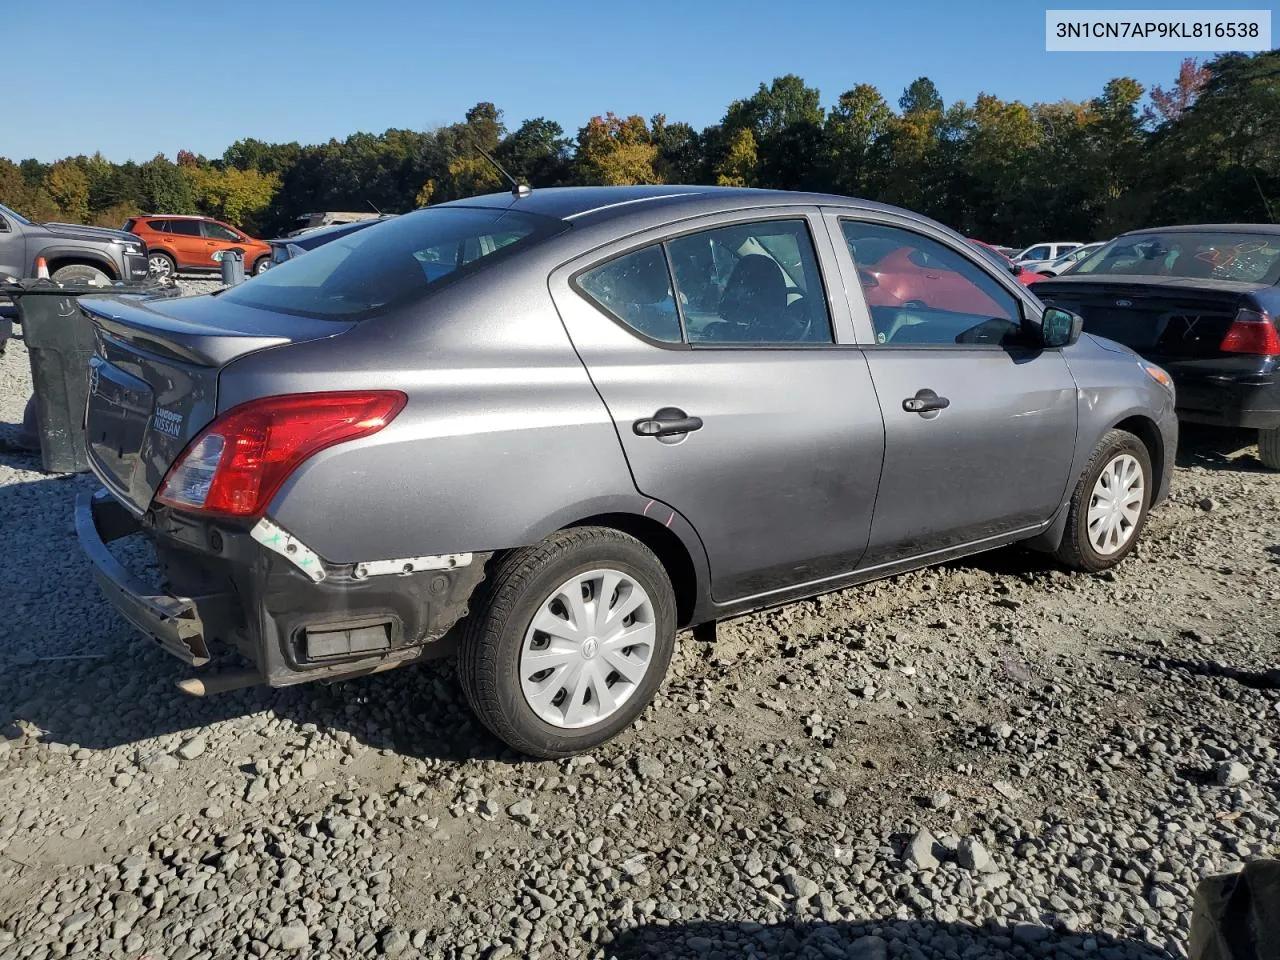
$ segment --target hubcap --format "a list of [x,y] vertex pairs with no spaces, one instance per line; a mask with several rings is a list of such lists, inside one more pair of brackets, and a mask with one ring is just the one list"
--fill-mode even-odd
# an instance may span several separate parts
[[162,277],[168,275],[171,271],[171,265],[167,258],[163,257],[152,257],[149,261],[150,270],[153,275]]
[[1104,556],[1114,554],[1128,544],[1136,530],[1144,499],[1145,483],[1142,467],[1131,454],[1121,454],[1108,463],[1096,482],[1091,495],[1087,521],[1089,539],[1095,551]]
[[656,636],[654,605],[645,590],[633,578],[616,570],[600,569],[582,573],[564,582],[546,598],[531,621],[521,648],[519,671],[522,693],[529,706],[541,720],[558,728],[579,728],[594,725],[610,717],[630,699],[644,678],[652,661]]

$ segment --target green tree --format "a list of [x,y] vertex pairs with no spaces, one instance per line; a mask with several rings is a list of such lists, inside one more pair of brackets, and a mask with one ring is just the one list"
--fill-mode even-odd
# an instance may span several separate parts
[[610,112],[603,117],[595,116],[578,133],[576,160],[579,176],[584,183],[607,185],[653,184],[662,182],[656,167],[658,153],[645,120],[637,114],[623,119]]
[[139,182],[141,190],[140,202],[145,211],[159,213],[173,213],[182,214],[195,212],[195,204],[189,180],[183,174],[180,168],[158,153],[154,158],[139,166]]
[[89,201],[90,195],[88,179],[80,167],[70,160],[61,160],[49,167],[45,174],[44,181],[45,190],[59,208],[62,217],[71,222],[84,223],[89,219]]
[[869,84],[860,84],[841,95],[828,113],[825,123],[826,154],[824,161],[827,188],[846,195],[876,197],[881,193],[888,173],[889,154],[887,141],[893,118],[893,112],[877,89]]
[[748,127],[742,127],[734,133],[729,145],[728,153],[715,168],[715,183],[721,186],[748,187],[757,185],[758,169],[759,165],[757,147],[753,131]]

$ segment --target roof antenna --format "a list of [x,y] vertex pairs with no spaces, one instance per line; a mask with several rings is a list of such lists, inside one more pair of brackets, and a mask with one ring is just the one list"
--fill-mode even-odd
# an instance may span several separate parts
[[490,163],[511,186],[511,194],[518,199],[532,194],[532,187],[519,181],[496,161],[493,156],[473,141],[471,145],[482,157]]
[[369,200],[366,197],[366,204],[370,206],[380,217],[384,215],[380,209]]

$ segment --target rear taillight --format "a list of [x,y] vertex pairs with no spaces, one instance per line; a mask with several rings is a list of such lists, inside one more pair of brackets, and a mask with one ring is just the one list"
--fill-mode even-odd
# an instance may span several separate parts
[[221,415],[194,438],[167,472],[155,499],[176,508],[237,517],[260,516],[285,479],[305,460],[325,448],[377,433],[399,413],[408,399],[399,391],[350,391],[273,396],[246,402]]
[[1272,319],[1264,312],[1241,307],[1220,344],[1220,351],[1253,355],[1280,355],[1280,335]]

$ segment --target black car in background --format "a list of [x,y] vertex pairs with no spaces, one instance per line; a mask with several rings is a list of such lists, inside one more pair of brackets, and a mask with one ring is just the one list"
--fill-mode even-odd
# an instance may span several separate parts
[[1174,379],[1178,416],[1185,422],[1258,429],[1261,461],[1270,468],[1280,470],[1280,328],[1280,224],[1227,224],[1174,226],[1132,231],[1114,239],[1062,276],[1038,281],[1033,290],[1042,301],[1081,314],[1085,331],[1122,343],[1165,369]]
[[272,251],[268,267],[275,266],[301,255],[317,247],[389,219],[396,215],[386,215],[368,219],[309,230],[299,235],[282,237],[267,241]]

